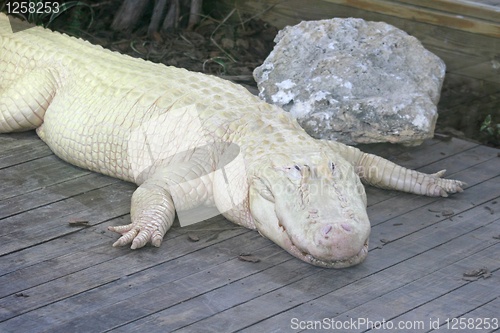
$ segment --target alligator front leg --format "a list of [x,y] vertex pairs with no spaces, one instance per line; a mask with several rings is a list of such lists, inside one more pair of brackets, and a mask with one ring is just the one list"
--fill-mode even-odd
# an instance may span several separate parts
[[112,245],[115,246],[121,246],[132,243],[131,248],[134,249],[142,247],[149,241],[155,246],[159,247],[165,234],[171,226],[175,217],[175,210],[173,201],[171,196],[167,189],[166,183],[157,178],[150,178],[143,183],[134,193],[132,197],[131,208],[131,217],[132,223],[128,225],[112,227],[108,227],[109,230],[117,232],[123,235]]
[[158,166],[152,169],[158,170],[153,174],[147,177],[143,183],[141,174],[137,178],[140,185],[132,196],[131,209],[131,216],[132,224],[108,228],[123,235],[112,246],[121,246],[132,243],[131,248],[134,249],[142,247],[150,241],[153,246],[159,247],[165,234],[172,225],[175,217],[175,212],[183,212],[193,209],[198,209],[202,206],[213,206],[212,187],[211,160],[204,155],[197,153],[191,161],[171,164],[167,166]]
[[449,193],[463,192],[462,187],[468,185],[461,181],[441,178],[444,174],[446,170],[442,170],[433,174],[426,174],[400,166],[388,160],[372,154],[365,153],[356,148],[332,141],[325,140],[321,140],[324,145],[338,153],[353,165],[361,179],[366,183],[377,187],[391,190],[395,190],[422,195],[447,197]]

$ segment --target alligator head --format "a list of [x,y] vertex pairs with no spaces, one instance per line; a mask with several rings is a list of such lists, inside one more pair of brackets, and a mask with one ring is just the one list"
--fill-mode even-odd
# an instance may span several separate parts
[[262,163],[253,175],[250,190],[250,208],[256,227],[261,234],[270,239],[293,255],[309,263],[319,266],[331,268],[339,268],[351,266],[362,262],[368,253],[368,240],[370,232],[370,224],[366,211],[366,196],[364,188],[352,165],[338,155],[321,152],[298,156],[288,155],[280,155],[269,158],[267,162]]

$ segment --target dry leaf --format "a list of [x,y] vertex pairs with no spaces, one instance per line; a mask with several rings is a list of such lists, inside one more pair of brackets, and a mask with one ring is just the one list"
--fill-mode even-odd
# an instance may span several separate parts
[[77,218],[73,218],[68,221],[69,225],[73,227],[80,226],[90,227],[91,226],[89,222],[89,221],[83,219]]
[[250,262],[254,262],[255,263],[260,261],[261,260],[257,258],[248,253],[241,253],[238,257],[239,260]]
[[197,235],[193,233],[188,233],[188,239],[193,242],[196,242],[200,240],[198,236],[199,235]]
[[454,211],[452,210],[445,210],[440,213],[444,216],[449,216],[454,215]]

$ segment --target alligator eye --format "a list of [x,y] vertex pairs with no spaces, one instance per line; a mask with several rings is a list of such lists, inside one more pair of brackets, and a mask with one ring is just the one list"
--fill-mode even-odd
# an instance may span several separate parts
[[301,179],[302,175],[302,169],[300,165],[296,164],[292,166],[294,167],[287,167],[288,171],[287,175],[290,180],[293,181],[297,181]]
[[330,164],[330,168],[333,173],[335,170],[335,164],[332,162],[328,163]]

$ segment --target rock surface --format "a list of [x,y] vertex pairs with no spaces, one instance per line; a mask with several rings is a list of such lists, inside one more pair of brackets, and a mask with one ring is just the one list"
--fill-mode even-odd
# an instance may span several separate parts
[[401,143],[407,145],[419,145],[424,139],[432,137],[437,117],[437,105],[445,72],[445,63],[423,47],[419,41],[405,32],[383,22],[368,22],[361,19],[336,19],[306,22],[281,30],[274,40],[277,44],[262,66],[255,69],[254,74],[262,98],[267,102],[277,105],[290,112],[307,132],[315,138],[336,140],[349,144],[380,142]]

